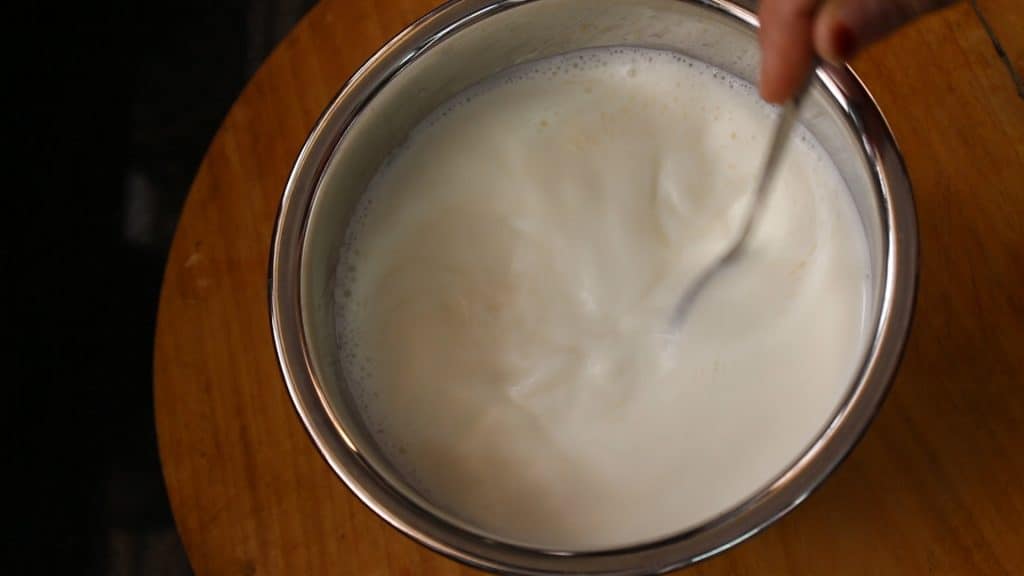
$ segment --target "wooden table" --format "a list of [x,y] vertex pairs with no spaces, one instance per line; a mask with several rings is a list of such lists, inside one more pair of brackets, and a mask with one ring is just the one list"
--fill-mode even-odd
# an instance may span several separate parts
[[[970,6],[960,5],[919,23],[864,54],[854,65],[886,114],[903,149],[916,194],[920,221],[921,263],[918,307],[906,355],[892,392],[868,434],[838,471],[803,505],[757,537],[692,569],[692,574],[1024,574],[1024,102]],[[350,73],[391,36],[428,9],[436,0],[326,0],[316,7],[272,54],[237,100],[211,144],[192,187],[170,256],[162,293],[155,350],[156,416],[163,469],[176,521],[194,569],[198,575],[451,574],[472,572],[413,543],[378,519],[349,493],[320,457],[295,414],[280,377],[269,331],[266,284],[271,229],[286,175],[313,122]],[[1017,0],[982,1],[1018,72],[1024,62],[1024,4]]]

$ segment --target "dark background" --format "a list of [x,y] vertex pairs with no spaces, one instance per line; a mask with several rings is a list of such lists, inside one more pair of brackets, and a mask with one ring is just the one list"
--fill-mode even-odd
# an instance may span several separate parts
[[191,575],[174,526],[161,477],[153,417],[152,353],[157,305],[166,256],[180,209],[205,149],[232,102],[272,48],[314,2],[310,0],[221,0],[211,2],[42,4],[14,9],[7,17],[5,91],[15,97],[7,109],[8,175],[3,213],[4,240],[0,245],[0,283],[3,287],[6,371],[7,410],[5,439],[16,457],[3,467],[14,484],[6,508],[16,510],[12,536],[4,537],[7,574]]

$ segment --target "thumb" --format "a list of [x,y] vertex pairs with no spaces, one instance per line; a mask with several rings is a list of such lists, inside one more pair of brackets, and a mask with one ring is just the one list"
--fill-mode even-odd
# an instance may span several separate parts
[[826,0],[815,18],[813,33],[813,41],[815,49],[820,56],[834,63],[841,63],[853,56],[858,50],[882,38],[904,24],[927,12],[949,5],[954,0]]

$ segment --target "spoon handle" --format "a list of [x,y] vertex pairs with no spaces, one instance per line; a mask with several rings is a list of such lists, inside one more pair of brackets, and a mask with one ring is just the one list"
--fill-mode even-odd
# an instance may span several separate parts
[[715,274],[736,258],[742,251],[757,218],[762,211],[769,189],[790,139],[790,134],[797,118],[800,102],[806,90],[806,86],[794,97],[786,102],[776,122],[768,152],[755,188],[753,200],[745,216],[739,233],[724,252],[700,273],[687,289],[677,303],[670,320],[671,331],[677,331],[682,324],[689,310],[701,292],[709,283]]

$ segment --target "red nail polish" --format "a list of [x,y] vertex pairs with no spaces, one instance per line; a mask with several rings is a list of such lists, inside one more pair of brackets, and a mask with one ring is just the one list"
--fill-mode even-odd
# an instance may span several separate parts
[[841,61],[845,61],[852,57],[856,49],[856,39],[851,29],[844,23],[838,23],[835,28],[834,37],[835,56]]

